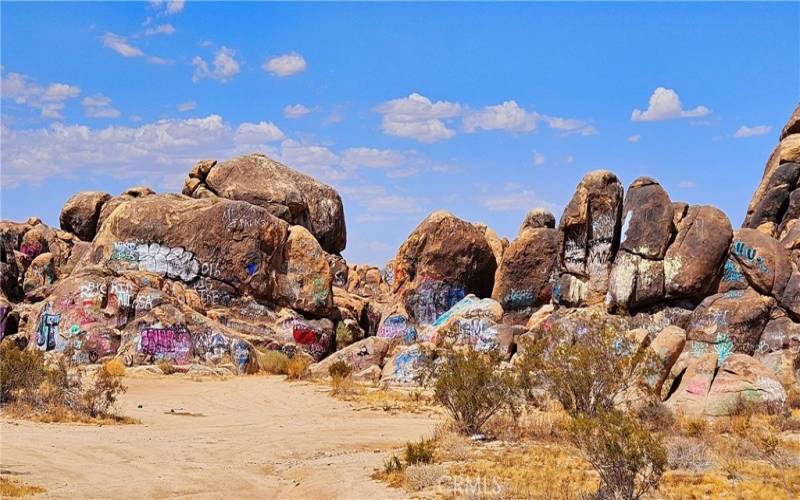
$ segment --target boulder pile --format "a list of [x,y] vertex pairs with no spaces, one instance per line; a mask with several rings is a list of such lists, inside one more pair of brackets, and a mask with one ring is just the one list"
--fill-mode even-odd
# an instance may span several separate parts
[[256,371],[266,350],[313,358],[311,373],[324,376],[332,362],[345,361],[358,378],[384,384],[414,385],[429,346],[460,345],[479,350],[498,350],[511,360],[522,337],[558,325],[566,330],[577,315],[587,312],[612,317],[658,356],[660,371],[650,384],[656,397],[687,414],[722,415],[739,396],[767,403],[783,403],[787,387],[800,385],[800,111],[797,107],[768,162],[741,229],[735,230],[726,215],[716,208],[675,202],[656,180],[640,176],[627,187],[609,170],[586,173],[558,221],[547,211],[535,208],[526,216],[513,242],[499,237],[484,224],[467,222],[445,211],[433,212],[411,233],[385,268],[350,264],[340,254],[347,242],[342,200],[333,188],[259,154],[198,162],[187,175],[182,194],[158,194],[145,187],[132,188],[118,196],[96,192],[78,192],[63,206],[59,231],[34,218],[22,223],[0,221],[0,333],[3,339],[57,356],[68,355],[75,363],[94,363],[118,356],[129,366],[167,361],[177,365],[210,364],[243,374]]

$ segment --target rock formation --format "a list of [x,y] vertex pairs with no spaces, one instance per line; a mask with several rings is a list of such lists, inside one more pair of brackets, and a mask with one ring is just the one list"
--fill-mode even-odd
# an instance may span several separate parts
[[531,210],[511,243],[483,224],[466,222],[443,210],[429,215],[411,233],[385,268],[350,264],[340,254],[347,240],[342,201],[334,189],[259,154],[198,162],[188,174],[182,194],[158,194],[143,186],[115,195],[82,191],[68,200],[61,212],[59,232],[34,218],[22,223],[0,221],[0,337],[54,356],[68,351],[77,363],[92,363],[118,356],[129,365],[167,360],[176,364],[202,363],[225,366],[237,373],[253,372],[266,349],[313,358],[312,373],[323,376],[336,360],[351,365],[355,377],[387,384],[414,385],[429,349],[444,345],[468,346],[478,350],[498,350],[511,361],[524,337],[555,326],[575,335],[576,319],[587,312],[612,323],[655,355],[659,371],[646,382],[655,397],[688,414],[721,416],[738,396],[779,404],[787,397],[784,387],[800,384],[800,106],[782,132],[753,197],[743,227],[736,231],[718,208],[675,202],[655,179],[637,178],[625,189],[613,172],[591,171],[579,183],[557,226],[555,216],[542,209]]

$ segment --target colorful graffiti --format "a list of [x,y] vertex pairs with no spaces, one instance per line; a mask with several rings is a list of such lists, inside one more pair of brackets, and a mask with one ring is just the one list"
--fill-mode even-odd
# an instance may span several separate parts
[[68,335],[68,340],[73,350],[73,362],[85,364],[92,363],[96,363],[99,359],[117,354],[120,344],[120,338],[110,330],[103,330],[91,332],[81,331],[77,325],[73,325],[70,329]]
[[767,273],[769,272],[765,260],[763,256],[757,256],[757,249],[751,247],[741,241],[735,241],[733,245],[733,254],[744,261],[751,262],[755,262],[756,265],[762,272]]
[[715,339],[714,349],[718,356],[718,362],[720,365],[733,353],[734,349],[734,345],[732,341],[727,333],[718,332]]
[[232,342],[231,347],[231,356],[238,369],[239,373],[245,373],[250,359],[250,348],[247,342],[237,339]]
[[730,259],[727,259],[724,266],[722,280],[729,282],[742,283],[746,281],[740,267],[737,263]]
[[57,345],[59,332],[59,327],[61,316],[53,312],[51,304],[47,303],[40,314],[36,337],[37,341],[37,345],[41,350],[48,351],[55,349]]
[[155,360],[168,360],[180,364],[185,364],[189,362],[192,357],[192,342],[188,330],[183,326],[178,325],[169,327],[148,327],[140,330],[137,345],[137,351],[146,356],[151,357]]
[[497,328],[495,323],[484,318],[470,318],[466,319],[459,319],[457,322],[457,334],[456,343],[458,344],[471,346],[475,351],[488,351],[494,349],[499,345]]
[[533,305],[534,299],[533,291],[529,289],[525,290],[519,290],[513,289],[502,298],[502,303],[505,310],[517,310],[529,308]]
[[393,315],[386,318],[378,330],[377,336],[380,338],[389,339],[402,339],[407,343],[411,343],[415,341],[417,337],[417,333],[415,328],[413,325],[409,324],[406,318],[400,315]]
[[316,330],[310,326],[297,320],[291,322],[293,339],[296,343],[300,345],[317,361],[321,359],[327,353],[332,338],[330,334]]
[[220,361],[228,351],[229,340],[223,334],[215,331],[208,330],[195,336],[194,349],[194,355],[207,361]]
[[406,384],[413,384],[417,382],[421,367],[423,358],[419,347],[414,346],[409,348],[397,355],[394,361],[394,380],[399,383]]
[[433,323],[443,314],[464,298],[465,294],[465,290],[463,286],[456,284],[452,284],[442,280],[426,278],[419,285],[416,290],[412,292],[407,300],[407,304],[413,312],[414,318],[418,325],[429,325]]
[[329,294],[329,290],[325,286],[321,278],[318,277],[314,279],[313,284],[314,286],[313,295],[316,306],[321,306],[325,304]]

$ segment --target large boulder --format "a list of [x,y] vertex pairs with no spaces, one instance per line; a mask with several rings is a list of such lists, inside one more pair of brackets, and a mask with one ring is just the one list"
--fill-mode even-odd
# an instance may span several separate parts
[[332,276],[326,255],[312,234],[302,226],[290,226],[289,234],[284,246],[283,265],[279,266],[276,275],[276,290],[274,298],[279,304],[317,316],[323,316],[331,312],[333,307]]
[[536,208],[528,212],[519,230],[518,235],[528,229],[551,228],[555,228],[555,217],[551,212],[543,208]]
[[563,255],[562,253],[563,271],[577,277],[588,284],[588,303],[602,302],[607,290],[607,284],[611,266],[619,245],[623,190],[620,180],[611,171],[599,170],[586,174],[578,185],[574,194],[561,217],[559,228],[564,234]]
[[674,211],[670,197],[657,181],[647,177],[640,177],[635,180],[628,189],[623,207],[622,224],[620,243],[621,249],[644,258],[654,260],[662,260],[674,233],[673,217]]
[[664,263],[665,291],[668,298],[690,298],[699,299],[706,296],[708,292],[715,289],[733,236],[733,231],[730,222],[723,212],[712,206],[691,206],[678,224],[675,239],[666,251]]
[[506,250],[495,275],[494,288],[492,292],[492,298],[500,303],[507,313],[518,312],[529,316],[532,310],[551,300],[553,275],[557,268],[563,236],[559,230],[547,228],[531,228],[522,231]]
[[511,330],[500,323],[503,317],[503,309],[497,301],[490,299],[479,299],[473,295],[469,295],[460,301],[449,310],[440,316],[430,327],[423,331],[421,336],[422,340],[431,342],[435,345],[454,345],[469,346],[478,351],[486,351],[500,348],[504,352],[508,352],[513,339],[508,334]]
[[[224,198],[243,201],[264,208],[271,214],[293,225],[301,225],[311,232],[327,253],[340,253],[346,247],[346,231],[343,206],[339,194],[331,187],[313,178],[296,171],[261,154],[250,154],[219,162],[205,160],[195,165],[188,175],[183,190],[184,194],[198,198],[214,195]],[[227,222],[230,226],[247,223],[231,217]]]
[[411,320],[422,325],[432,324],[442,313],[448,310],[466,295],[472,293],[480,297],[487,297],[491,295],[497,264],[495,256],[482,231],[474,225],[457,218],[450,213],[441,211],[432,214],[422,221],[401,246],[393,263],[392,291],[399,295]]
[[83,241],[91,241],[95,236],[97,229],[97,225],[101,209],[106,202],[111,199],[111,195],[105,192],[87,191],[77,193],[67,200],[61,211],[60,218],[60,227],[64,230],[74,234]]
[[[287,260],[300,251],[284,251],[290,230],[285,222],[270,215],[265,209],[243,202],[218,199],[195,200],[178,195],[152,195],[121,203],[104,223],[92,244],[92,248],[76,268],[75,272],[99,266],[107,274],[136,270],[154,273],[172,280],[182,282],[197,291],[206,305],[228,305],[232,297],[244,294],[277,302],[279,298],[279,277],[285,281],[300,266]],[[322,284],[319,288],[329,290],[331,276],[324,264]],[[226,222],[231,215],[250,222],[233,226]],[[312,278],[311,283],[294,283],[299,287],[315,286]],[[322,308],[330,305],[329,298],[323,298]],[[297,295],[283,298],[291,302]],[[302,270],[303,279],[308,276],[306,270]],[[313,255],[313,246],[307,251]]]
[[738,272],[742,273],[749,285],[762,294],[769,295],[779,299],[783,297],[784,292],[792,272],[792,267],[789,253],[780,242],[768,235],[753,229],[741,229],[735,233],[730,252],[730,258],[734,264],[733,268]]
[[775,305],[774,298],[761,295],[751,289],[731,291],[710,296],[703,300],[693,313],[687,331],[687,339],[712,345],[723,362],[728,355],[737,352],[752,355],[756,352],[765,326]]
[[146,197],[155,194],[155,191],[146,186],[137,186],[128,189],[119,195],[108,200],[103,204],[98,217],[97,224],[97,231],[99,231],[101,226],[112,213],[118,207],[124,202]]
[[352,369],[352,373],[356,374],[376,365],[380,369],[381,366],[391,344],[383,339],[375,337],[369,337],[337,351],[320,362],[313,365],[309,368],[309,373],[315,376],[327,377],[329,374],[329,369],[331,365],[337,362],[344,362]]

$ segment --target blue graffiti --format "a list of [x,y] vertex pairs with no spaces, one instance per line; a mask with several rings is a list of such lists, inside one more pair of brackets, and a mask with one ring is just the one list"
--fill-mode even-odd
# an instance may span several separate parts
[[257,263],[253,262],[249,262],[246,267],[248,275],[248,276],[252,276],[256,272],[257,268]]
[[40,318],[39,326],[37,330],[37,345],[42,350],[49,351],[56,348],[57,338],[59,331],[60,315],[52,312],[51,304],[47,303],[42,311]]
[[532,306],[534,301],[534,296],[532,290],[518,290],[514,289],[503,298],[503,303],[507,309],[523,309]]
[[418,347],[412,347],[401,353],[395,358],[395,367],[394,374],[396,381],[404,383],[414,383],[420,366],[422,361],[422,356]]
[[734,349],[734,345],[727,333],[718,332],[716,338],[716,342],[714,348],[718,356],[718,362],[720,365],[732,354]]
[[730,282],[744,282],[744,276],[739,267],[733,260],[727,259],[724,267],[722,280]]

